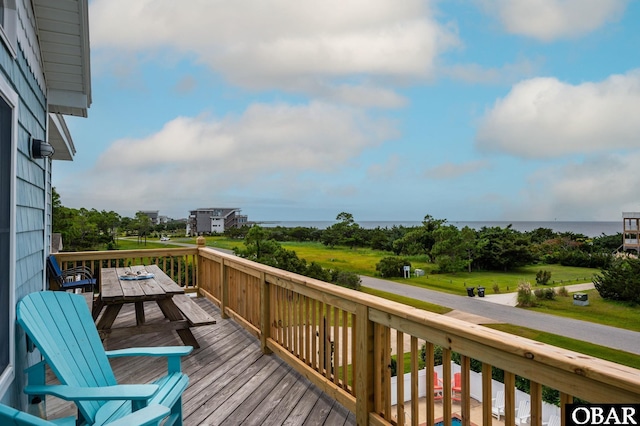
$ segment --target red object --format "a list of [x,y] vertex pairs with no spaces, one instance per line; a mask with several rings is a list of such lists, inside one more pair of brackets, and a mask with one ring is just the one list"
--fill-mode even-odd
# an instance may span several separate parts
[[456,401],[460,401],[461,399],[462,388],[461,383],[461,373],[455,373],[454,375],[454,379],[452,382],[452,400]]

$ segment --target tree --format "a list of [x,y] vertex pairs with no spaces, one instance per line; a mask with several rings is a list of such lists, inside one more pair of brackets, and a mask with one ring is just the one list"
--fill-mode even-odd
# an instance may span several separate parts
[[504,228],[496,227],[484,227],[479,231],[478,235],[480,239],[487,240],[478,258],[478,264],[485,269],[507,271],[513,268],[530,264],[535,260],[528,237],[519,232],[512,229],[510,225]]
[[376,270],[384,277],[404,277],[404,267],[406,266],[411,267],[411,263],[406,259],[401,257],[389,256],[381,259],[376,265]]
[[438,265],[439,271],[445,273],[463,271],[468,268],[470,262],[467,251],[466,243],[460,230],[454,224],[440,227],[433,232],[436,241],[431,249],[431,253]]
[[332,225],[325,230],[322,235],[322,242],[323,244],[332,248],[338,245],[345,245],[353,248],[356,246],[361,246],[364,240],[362,231],[360,226],[355,222],[352,214],[345,212],[340,212],[336,218],[339,222]]
[[627,257],[621,257],[614,260],[606,267],[601,270],[601,274],[594,276],[593,281],[596,289],[602,298],[606,299],[624,301],[630,302],[636,304],[640,304],[640,260],[635,258]]
[[423,225],[408,232],[401,238],[394,241],[393,246],[393,250],[396,254],[413,255],[418,255],[422,254],[431,256],[431,251],[436,241],[434,232],[446,223],[446,219],[435,219],[430,215],[426,215],[423,220]]
[[138,243],[142,242],[141,241],[142,237],[144,237],[144,244],[146,245],[148,235],[152,227],[151,219],[148,216],[141,212],[137,212],[133,223],[137,232],[138,238]]

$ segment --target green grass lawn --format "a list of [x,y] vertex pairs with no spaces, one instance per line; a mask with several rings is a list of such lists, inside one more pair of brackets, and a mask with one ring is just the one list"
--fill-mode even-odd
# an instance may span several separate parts
[[536,307],[526,309],[550,314],[598,323],[615,327],[627,329],[640,332],[640,306],[631,306],[625,303],[602,299],[596,289],[583,292],[588,294],[589,306],[574,306],[572,297],[558,297],[554,300],[538,300]]
[[[424,256],[409,258],[413,267],[422,269],[426,272],[426,276],[414,277],[408,279],[394,278],[390,280],[407,284],[414,285],[455,294],[466,295],[466,287],[484,286],[487,294],[491,294],[495,285],[499,287],[500,292],[515,292],[519,282],[526,281],[534,285],[536,273],[542,269],[551,271],[552,277],[549,286],[555,286],[579,283],[590,282],[593,274],[600,271],[588,268],[568,267],[557,265],[535,265],[520,268],[514,271],[504,272],[480,272],[448,274],[432,274],[433,265],[428,263]],[[295,251],[300,258],[317,262],[326,268],[337,268],[368,276],[376,276],[376,264],[384,257],[393,255],[391,253],[367,249],[338,247],[331,249],[319,243],[296,243],[288,242],[281,245],[286,248]]]

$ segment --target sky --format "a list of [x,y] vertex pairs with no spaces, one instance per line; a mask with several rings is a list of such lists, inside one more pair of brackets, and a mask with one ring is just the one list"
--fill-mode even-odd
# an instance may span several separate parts
[[536,221],[619,221],[623,211],[640,211],[640,0],[324,0],[320,1],[292,0],[89,0],[89,16],[93,102],[86,118],[67,117],[77,153],[74,160],[53,162],[53,183],[66,207],[107,210],[131,217],[139,210],[154,210],[174,219],[187,217],[190,210],[208,207],[237,207],[253,221],[333,220],[343,210],[358,220],[420,221],[426,214],[451,221],[531,220]]

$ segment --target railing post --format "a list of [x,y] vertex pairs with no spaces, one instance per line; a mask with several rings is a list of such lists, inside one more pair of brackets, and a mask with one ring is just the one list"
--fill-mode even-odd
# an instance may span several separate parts
[[196,266],[197,270],[195,276],[196,281],[195,283],[196,292],[197,296],[201,296],[200,291],[200,286],[204,281],[204,267],[202,257],[200,254],[201,249],[205,248],[206,242],[205,237],[199,236],[196,240],[197,247],[198,249]]
[[267,347],[267,342],[270,337],[271,325],[271,308],[270,285],[266,280],[266,276],[264,272],[260,272],[261,285],[260,290],[260,310],[261,314],[260,327],[260,336],[262,351],[265,354],[270,354],[273,352]]
[[368,307],[359,303],[356,308],[356,334],[355,339],[356,345],[356,381],[355,385],[356,405],[356,423],[360,426],[364,426],[369,424],[369,413],[373,411],[374,403],[374,382],[373,378],[374,352],[374,329],[373,322],[369,321],[368,314]]

